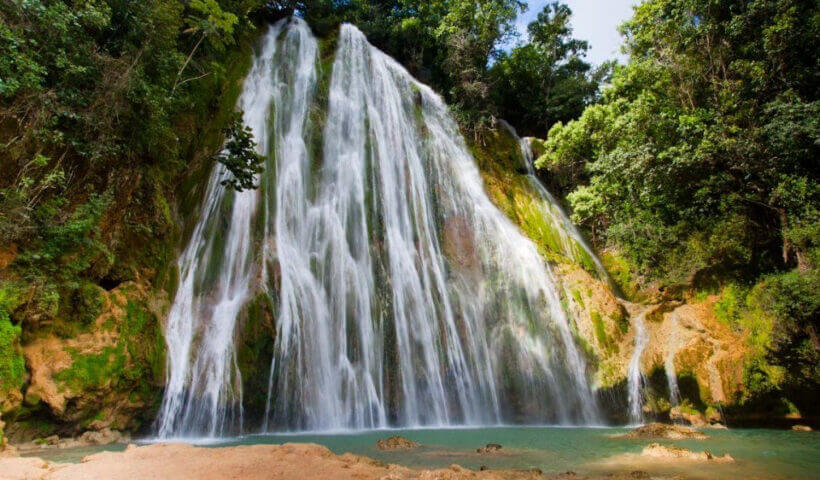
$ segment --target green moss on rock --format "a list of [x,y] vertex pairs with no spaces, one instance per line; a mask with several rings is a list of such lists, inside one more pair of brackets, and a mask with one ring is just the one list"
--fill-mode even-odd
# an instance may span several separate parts
[[[24,359],[20,347],[21,328],[17,325],[13,325],[10,320],[8,313],[0,306],[0,396],[6,397],[10,391],[19,389],[23,384],[25,373],[25,368]],[[2,407],[2,402],[0,402],[0,407]]]

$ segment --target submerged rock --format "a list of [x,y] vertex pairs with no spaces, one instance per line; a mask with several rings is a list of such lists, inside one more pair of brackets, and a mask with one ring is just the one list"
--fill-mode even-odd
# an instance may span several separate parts
[[480,454],[488,454],[495,453],[501,450],[502,448],[503,447],[499,444],[492,443],[488,443],[486,446],[478,448],[476,451]]
[[672,425],[657,423],[652,423],[637,428],[632,431],[621,436],[623,438],[650,439],[706,439],[710,437],[692,428],[678,425]]
[[107,445],[117,443],[126,443],[130,442],[130,434],[107,428],[96,431],[90,430],[77,437],[66,437],[62,438],[57,435],[52,435],[29,442],[17,445],[23,452],[28,451],[55,448],[62,449],[84,447],[99,445]]
[[679,459],[701,461],[726,462],[734,462],[734,459],[728,454],[721,456],[715,456],[708,451],[698,452],[694,452],[687,449],[670,445],[666,446],[654,442],[643,449],[642,454],[644,456],[659,458]]
[[421,444],[400,436],[392,436],[386,439],[379,439],[377,442],[377,448],[381,450],[405,450],[418,448]]

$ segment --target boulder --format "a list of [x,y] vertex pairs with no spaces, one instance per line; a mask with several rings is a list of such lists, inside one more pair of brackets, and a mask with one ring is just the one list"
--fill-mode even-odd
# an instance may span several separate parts
[[671,421],[678,423],[683,423],[698,428],[706,428],[716,424],[720,424],[721,418],[717,412],[704,413],[687,411],[678,407],[673,407],[670,411],[669,415]]
[[79,441],[84,444],[91,445],[106,445],[116,443],[127,443],[131,440],[129,434],[124,434],[118,431],[107,428],[103,428],[102,430],[96,431],[87,431],[80,436]]
[[400,436],[392,436],[385,439],[379,439],[377,442],[377,448],[381,450],[406,450],[418,448],[421,445],[416,442]]
[[811,427],[806,425],[801,425],[797,424],[799,425],[793,425],[791,429],[795,431],[800,431],[809,432],[813,431]]
[[653,443],[644,448],[642,452],[643,456],[658,458],[676,459],[687,460],[702,461],[719,462],[723,463],[734,462],[734,459],[728,454],[721,456],[715,456],[708,451],[698,452],[694,452],[687,449],[670,445],[666,446],[657,443]]
[[692,428],[678,425],[672,425],[657,423],[652,423],[637,428],[626,434],[622,435],[622,438],[649,439],[707,439],[708,436]]
[[501,450],[502,446],[499,444],[492,443],[488,443],[483,447],[478,448],[476,451],[480,454],[488,454],[495,453]]

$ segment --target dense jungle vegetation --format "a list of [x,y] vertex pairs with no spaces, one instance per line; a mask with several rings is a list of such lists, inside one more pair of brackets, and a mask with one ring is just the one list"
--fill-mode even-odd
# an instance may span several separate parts
[[[240,132],[231,109],[248,62],[248,47],[263,23],[297,12],[321,35],[330,35],[342,20],[355,23],[380,47],[449,100],[465,132],[476,142],[503,117],[524,134],[546,139],[538,144],[540,173],[586,231],[625,292],[635,299],[719,293],[718,316],[734,328],[747,332],[757,355],[747,371],[748,401],[781,397],[786,392],[805,409],[820,385],[818,323],[820,303],[820,161],[820,64],[820,11],[815,0],[647,0],[636,7],[633,18],[622,27],[629,61],[593,66],[584,58],[589,46],[572,35],[570,8],[559,2],[548,4],[520,37],[513,24],[527,2],[512,0],[410,2],[405,0],[287,1],[233,0],[0,0],[0,353],[0,395],[24,382],[25,370],[19,346],[43,330],[67,337],[88,326],[100,309],[98,287],[108,289],[127,281],[166,282],[180,230],[176,209],[187,200],[175,197],[186,180],[218,153],[226,132]],[[240,175],[236,184],[247,188],[252,177]]]

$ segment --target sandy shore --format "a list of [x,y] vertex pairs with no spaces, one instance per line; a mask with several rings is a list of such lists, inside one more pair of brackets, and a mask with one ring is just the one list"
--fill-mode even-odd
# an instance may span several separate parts
[[[447,469],[431,470],[417,470],[380,462],[366,457],[349,454],[335,455],[325,447],[313,444],[258,445],[215,448],[208,448],[179,444],[156,444],[145,446],[130,446],[123,452],[103,452],[85,457],[81,463],[73,464],[50,463],[37,458],[0,458],[0,479],[5,480],[225,480],[326,480],[335,479],[368,480],[464,480],[468,479],[487,480],[582,479],[588,478],[571,474],[548,477],[537,471],[472,471],[454,465]],[[635,477],[631,475],[604,477],[610,480]]]

